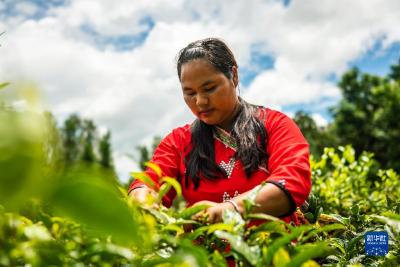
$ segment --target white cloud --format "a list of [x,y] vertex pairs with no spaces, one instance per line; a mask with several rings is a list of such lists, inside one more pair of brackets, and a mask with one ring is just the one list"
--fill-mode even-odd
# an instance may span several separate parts
[[[65,118],[69,113],[78,112],[95,120],[97,124],[111,129],[117,168],[121,178],[126,179],[124,173],[134,165],[131,159],[122,155],[134,152],[135,146],[143,142],[149,142],[154,135],[164,135],[175,127],[191,121],[193,117],[182,100],[175,68],[175,57],[178,51],[190,41],[210,36],[222,37],[232,47],[242,68],[251,67],[250,54],[252,45],[256,44],[262,52],[271,54],[276,60],[272,69],[262,71],[247,88],[242,88],[243,97],[251,102],[279,109],[284,105],[317,102],[322,97],[339,97],[338,89],[324,78],[331,73],[339,75],[345,71],[349,63],[370,49],[379,38],[385,47],[396,41],[400,41],[400,17],[396,11],[400,9],[400,1],[395,0],[349,1],[292,1],[287,9],[278,1],[194,1],[144,1],[108,1],[71,0],[67,6],[54,7],[47,11],[48,16],[38,20],[26,20],[23,15],[33,14],[34,8],[26,1],[21,1],[18,16],[4,18],[0,24],[0,32],[7,31],[0,39],[0,76],[10,80],[24,78],[36,81],[40,86],[47,105],[58,118]],[[148,24],[142,22],[145,17],[151,17],[154,22],[154,26],[141,46],[129,51],[118,51],[111,45],[99,48],[88,32],[82,31],[82,25],[88,25],[99,34],[106,36],[135,35],[148,29]],[[318,124],[324,124],[323,118],[313,114]],[[0,1],[0,10],[5,10]]]
[[321,114],[317,113],[313,113],[311,116],[318,126],[323,127],[327,126],[328,122]]
[[121,180],[125,182],[129,180],[130,176],[130,173],[134,171],[138,171],[140,168],[138,164],[136,163],[134,158],[128,155],[119,153],[114,153],[113,155],[115,166],[117,172],[118,178],[119,176]]
[[38,8],[35,4],[28,2],[20,2],[18,3],[17,3],[15,8],[17,12],[21,14],[22,15],[27,16],[31,16],[35,14],[38,10]]
[[307,76],[295,69],[293,67],[289,62],[279,59],[278,58],[274,69],[272,70],[265,71],[257,76],[244,94],[244,98],[256,104],[269,106],[273,105],[280,106],[298,103],[307,103],[322,97],[337,97],[338,93],[338,89],[332,84],[318,80],[307,79]]
[[104,35],[135,34],[147,29],[139,21],[145,16],[149,6],[146,5],[146,1],[139,1],[121,0],[117,3],[106,0],[99,0],[95,1],[91,0],[71,0],[67,7],[53,9],[51,13],[55,15],[67,25],[71,27],[80,27],[83,23],[92,26],[94,30]]

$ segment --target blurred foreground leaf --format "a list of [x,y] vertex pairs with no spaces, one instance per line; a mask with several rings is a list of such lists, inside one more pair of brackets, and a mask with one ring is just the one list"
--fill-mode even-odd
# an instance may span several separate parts
[[257,263],[260,259],[260,248],[256,246],[250,246],[245,242],[241,236],[236,236],[226,232],[219,230],[215,232],[216,236],[228,240],[231,246],[231,248],[245,258],[250,264],[254,265],[258,264]]
[[27,111],[23,111],[5,110],[0,108],[0,204],[4,204],[7,209],[15,209],[22,204],[26,200],[32,197],[40,196],[47,191],[52,184],[48,179],[49,177],[45,172],[45,165],[49,164],[45,148],[46,121],[43,115]]
[[52,202],[58,212],[71,218],[74,220],[87,226],[89,230],[99,232],[104,235],[110,235],[118,241],[126,243],[142,244],[138,223],[134,218],[134,212],[121,197],[116,188],[112,185],[104,182],[98,177],[91,177],[89,172],[82,171],[77,170],[71,175],[63,178],[68,180],[60,184],[56,190],[53,197]]
[[11,83],[5,82],[7,83],[0,83],[0,89],[2,89],[9,85]]

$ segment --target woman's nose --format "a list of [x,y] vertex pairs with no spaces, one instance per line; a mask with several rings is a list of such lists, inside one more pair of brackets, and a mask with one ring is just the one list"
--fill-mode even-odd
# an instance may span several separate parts
[[208,97],[201,94],[198,94],[196,98],[196,105],[199,106],[203,106],[208,104]]

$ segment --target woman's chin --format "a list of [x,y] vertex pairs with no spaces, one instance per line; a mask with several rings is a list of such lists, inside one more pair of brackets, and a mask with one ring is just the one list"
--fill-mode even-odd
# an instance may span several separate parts
[[217,124],[214,120],[207,118],[199,118],[201,121],[208,125],[215,125]]

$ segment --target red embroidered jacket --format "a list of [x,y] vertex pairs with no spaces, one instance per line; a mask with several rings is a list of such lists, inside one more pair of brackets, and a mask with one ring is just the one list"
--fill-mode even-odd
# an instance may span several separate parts
[[[221,202],[251,189],[263,182],[272,183],[282,189],[288,197],[291,203],[291,209],[287,216],[282,217],[283,221],[298,223],[295,213],[296,208],[303,204],[308,197],[311,187],[311,176],[309,160],[309,146],[296,124],[288,117],[280,112],[265,108],[261,108],[259,114],[265,125],[268,137],[266,150],[269,156],[267,169],[261,167],[247,179],[242,164],[239,160],[231,160],[235,153],[235,148],[229,141],[230,135],[219,128],[214,135],[215,141],[215,161],[226,170],[229,176],[215,181],[205,179],[201,180],[198,189],[194,191],[194,186],[190,181],[187,189],[183,183],[185,175],[185,169],[184,158],[190,145],[191,135],[189,124],[175,129],[161,141],[155,152],[151,161],[160,167],[164,176],[175,177],[182,177],[182,193],[189,206],[201,200],[208,200],[216,202]],[[171,205],[176,192],[172,191],[163,198],[163,204],[167,206]],[[157,176],[150,168],[145,171],[158,185]],[[129,191],[144,184],[136,179],[130,186]]]

